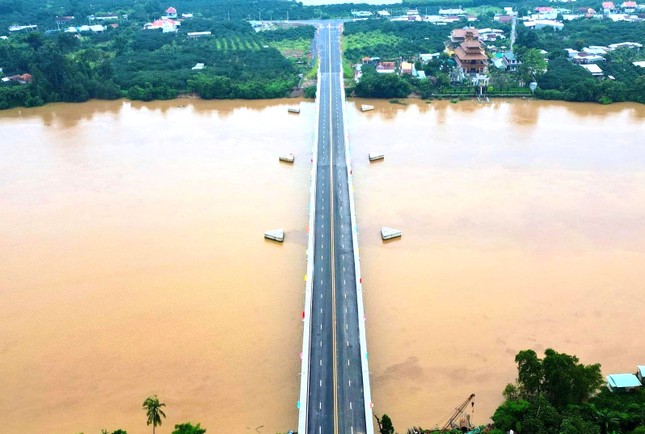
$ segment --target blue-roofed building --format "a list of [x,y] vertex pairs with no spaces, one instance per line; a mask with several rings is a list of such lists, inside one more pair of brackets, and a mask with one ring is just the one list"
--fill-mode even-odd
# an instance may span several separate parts
[[633,374],[613,374],[607,376],[607,386],[610,391],[615,392],[629,392],[634,390],[642,386],[641,382],[637,376]]

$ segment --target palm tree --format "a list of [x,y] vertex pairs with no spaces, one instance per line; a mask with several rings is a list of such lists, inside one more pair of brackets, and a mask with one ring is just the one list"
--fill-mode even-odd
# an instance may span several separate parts
[[153,434],[155,433],[156,426],[162,425],[162,421],[161,417],[165,418],[166,417],[165,413],[161,409],[161,407],[165,407],[165,403],[160,403],[158,398],[156,395],[152,395],[145,400],[142,407],[146,410],[147,420],[147,425],[153,425]]

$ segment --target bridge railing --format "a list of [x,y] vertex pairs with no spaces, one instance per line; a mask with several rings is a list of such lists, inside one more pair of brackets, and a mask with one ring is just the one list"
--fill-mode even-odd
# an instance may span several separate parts
[[[309,219],[308,226],[309,237],[306,254],[307,260],[307,266],[305,278],[305,300],[303,318],[303,343],[301,355],[301,376],[300,397],[298,403],[299,412],[298,433],[306,434],[308,403],[311,326],[312,297],[314,264],[316,196],[316,186],[317,172],[319,121],[320,112],[319,107],[318,94],[316,98],[314,143],[313,148],[310,187]],[[317,84],[317,93],[321,88],[321,75],[318,71]]]

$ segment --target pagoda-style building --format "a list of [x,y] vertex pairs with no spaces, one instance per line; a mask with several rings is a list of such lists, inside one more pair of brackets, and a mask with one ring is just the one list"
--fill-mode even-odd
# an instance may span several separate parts
[[[477,30],[473,29],[462,30],[463,34],[463,40],[454,49],[454,58],[457,64],[462,70],[464,74],[485,74],[487,71],[488,59],[483,46],[479,39]],[[452,37],[453,41],[457,38]]]

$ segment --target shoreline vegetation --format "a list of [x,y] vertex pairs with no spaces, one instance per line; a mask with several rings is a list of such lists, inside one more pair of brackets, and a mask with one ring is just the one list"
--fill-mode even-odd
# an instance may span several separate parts
[[[505,434],[511,432],[526,434],[645,434],[645,387],[639,387],[627,392],[610,391],[605,385],[600,364],[584,365],[576,356],[558,352],[552,349],[546,349],[541,359],[533,349],[518,351],[514,360],[517,365],[517,377],[515,381],[506,385],[502,393],[504,400],[490,417],[492,424],[473,426],[470,422],[470,408],[466,405],[473,400],[474,394],[452,415],[445,420],[439,421],[434,428],[411,427],[397,433],[420,434],[436,434],[441,433],[460,434],[466,432],[470,434]],[[143,408],[146,412],[146,422],[154,434],[156,427],[161,425],[166,416],[163,410],[166,404],[160,402],[155,394],[144,400]],[[375,415],[379,434],[395,434],[394,423],[387,414]],[[198,423],[195,427],[190,422],[176,425],[171,434],[203,434],[207,431]],[[126,430],[118,429],[111,434],[127,434]],[[103,430],[101,434],[110,434],[108,430]]]
[[[178,0],[169,8],[157,1],[98,0],[89,5],[77,0],[53,0],[51,5],[44,5],[34,0],[26,0],[18,4],[0,0],[0,78],[0,109],[39,106],[52,102],[81,102],[93,99],[167,100],[186,95],[197,95],[204,99],[265,99],[303,96],[312,99],[315,95],[315,56],[312,51],[315,27],[295,20],[350,18],[355,5],[305,6],[296,2],[280,0],[264,0],[252,3],[235,0],[212,3],[205,0]],[[645,57],[644,49],[624,48],[611,52],[601,66],[607,78],[599,79],[583,68],[571,62],[565,49],[625,42],[645,44],[645,21],[625,22],[591,18],[568,22],[560,31],[527,29],[520,22],[513,51],[521,63],[516,71],[503,71],[489,65],[489,80],[482,86],[454,79],[455,62],[442,50],[452,30],[468,26],[497,28],[509,36],[512,26],[493,20],[503,5],[496,0],[477,0],[469,11],[478,21],[470,23],[465,17],[443,26],[425,22],[372,19],[345,22],[343,37],[344,69],[348,96],[373,98],[450,98],[535,97],[539,99],[607,103],[627,101],[645,103],[645,68],[632,64]],[[396,66],[395,73],[383,74],[376,71],[377,62],[365,62],[365,58],[392,61]],[[435,13],[455,2],[447,1],[420,2],[427,13]],[[538,0],[522,0],[514,6],[521,16],[541,4]],[[406,62],[425,75],[424,80],[404,73],[400,65]],[[394,14],[404,14],[417,3],[407,1],[389,10]],[[507,49],[507,37],[489,43],[491,61],[494,49]],[[362,63],[362,78],[354,80],[354,66]],[[374,17],[382,7],[363,5]],[[598,7],[596,0],[583,0],[589,8]],[[434,57],[422,61],[420,53],[436,53]],[[538,84],[534,92],[528,89],[530,81]],[[15,23],[23,23],[25,28],[16,32]],[[287,20],[279,23],[261,20]]]

